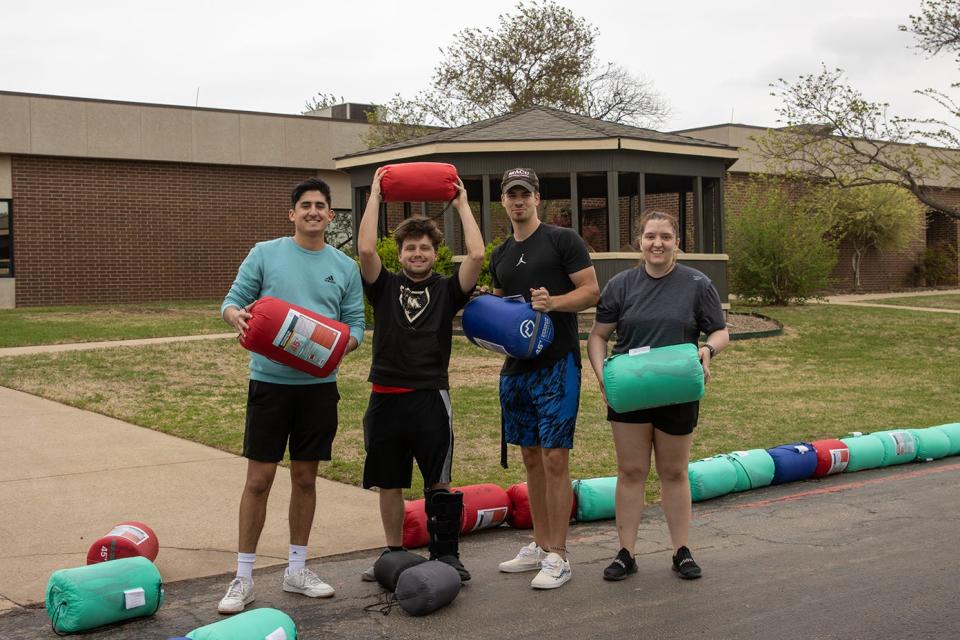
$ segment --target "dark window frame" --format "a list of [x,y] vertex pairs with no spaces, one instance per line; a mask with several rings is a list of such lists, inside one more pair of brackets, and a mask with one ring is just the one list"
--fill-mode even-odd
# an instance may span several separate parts
[[9,260],[9,273],[0,273],[0,278],[15,278],[14,253],[14,232],[13,209],[12,199],[0,198],[0,203],[6,203],[7,207],[9,248],[10,255]]

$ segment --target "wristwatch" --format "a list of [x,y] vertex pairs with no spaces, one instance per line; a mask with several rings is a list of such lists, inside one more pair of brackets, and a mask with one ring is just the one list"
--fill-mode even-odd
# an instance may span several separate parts
[[708,343],[704,343],[701,347],[706,347],[710,353],[711,359],[713,359],[716,355],[716,350],[713,346]]

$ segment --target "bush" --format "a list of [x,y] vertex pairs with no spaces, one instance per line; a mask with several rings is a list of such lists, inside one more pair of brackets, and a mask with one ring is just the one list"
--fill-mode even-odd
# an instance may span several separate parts
[[921,255],[920,260],[914,268],[914,277],[916,285],[936,286],[953,284],[957,282],[957,249],[950,245],[945,244],[934,247],[929,247]]
[[827,287],[827,278],[838,260],[837,242],[824,238],[829,225],[816,193],[793,197],[773,182],[759,181],[749,189],[746,204],[738,214],[731,216],[729,223],[729,241],[731,290],[748,301],[782,305],[794,301],[802,303]]

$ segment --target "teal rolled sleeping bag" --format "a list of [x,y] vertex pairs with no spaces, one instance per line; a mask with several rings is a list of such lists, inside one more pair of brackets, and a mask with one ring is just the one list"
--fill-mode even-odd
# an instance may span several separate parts
[[138,556],[56,571],[50,577],[46,591],[46,610],[57,633],[75,633],[126,620],[153,615],[163,603],[162,579],[155,565],[147,558]]
[[960,423],[951,423],[932,427],[943,432],[947,435],[950,442],[950,448],[947,456],[951,456],[960,454]]
[[290,616],[279,610],[271,608],[259,608],[246,611],[215,623],[198,628],[188,633],[186,637],[192,640],[295,640],[297,636],[296,626]]
[[772,482],[775,472],[774,460],[765,449],[753,449],[745,451],[736,451],[726,455],[736,470],[737,480],[731,492],[739,492],[757,488],[769,486]]
[[615,496],[617,477],[604,477],[574,481],[573,486],[577,501],[576,514],[576,521],[583,522],[615,518]]
[[917,456],[917,441],[915,436],[906,429],[896,429],[876,432],[870,434],[882,441],[884,449],[883,467],[907,463],[915,460]]
[[840,439],[848,448],[849,456],[849,461],[843,472],[847,473],[880,467],[883,465],[884,449],[882,441],[873,435],[859,435]]
[[618,414],[642,409],[696,401],[704,396],[704,384],[703,369],[699,359],[697,347],[688,343],[655,348],[644,347],[610,357],[604,362],[603,375],[605,394],[609,404]]
[[700,460],[688,464],[688,476],[691,494],[691,500],[695,502],[720,496],[731,492],[737,484],[737,470],[732,462],[725,455],[718,455],[713,457]]
[[934,460],[946,457],[949,453],[951,446],[950,440],[945,432],[934,427],[920,429],[909,429],[908,431],[913,434],[917,442],[917,454],[916,459],[920,461]]

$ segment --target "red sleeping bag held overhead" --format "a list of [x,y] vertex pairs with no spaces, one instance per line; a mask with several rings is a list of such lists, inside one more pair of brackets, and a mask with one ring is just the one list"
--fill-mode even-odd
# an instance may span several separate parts
[[[522,482],[514,485],[507,489],[507,494],[510,499],[510,513],[507,521],[510,527],[520,529],[528,529],[533,528],[532,518],[530,510],[529,501],[528,486],[526,482]],[[571,520],[575,517],[577,505],[575,492],[572,498]]]
[[452,164],[429,162],[415,162],[411,163],[385,165],[381,181],[381,194],[384,202],[404,202],[449,201],[454,199],[457,194],[456,182],[458,178],[456,169]]
[[[510,500],[505,490],[494,484],[480,484],[451,489],[451,491],[463,493],[464,505],[460,529],[461,535],[481,529],[496,527],[506,521],[510,506]],[[403,546],[407,548],[416,548],[425,546],[430,542],[423,499],[405,502],[405,508],[403,530]]]
[[240,342],[243,347],[269,359],[317,377],[326,377],[332,374],[340,364],[349,340],[349,327],[345,324],[276,298],[266,296],[254,302],[249,311],[252,317],[247,320],[248,328]]

